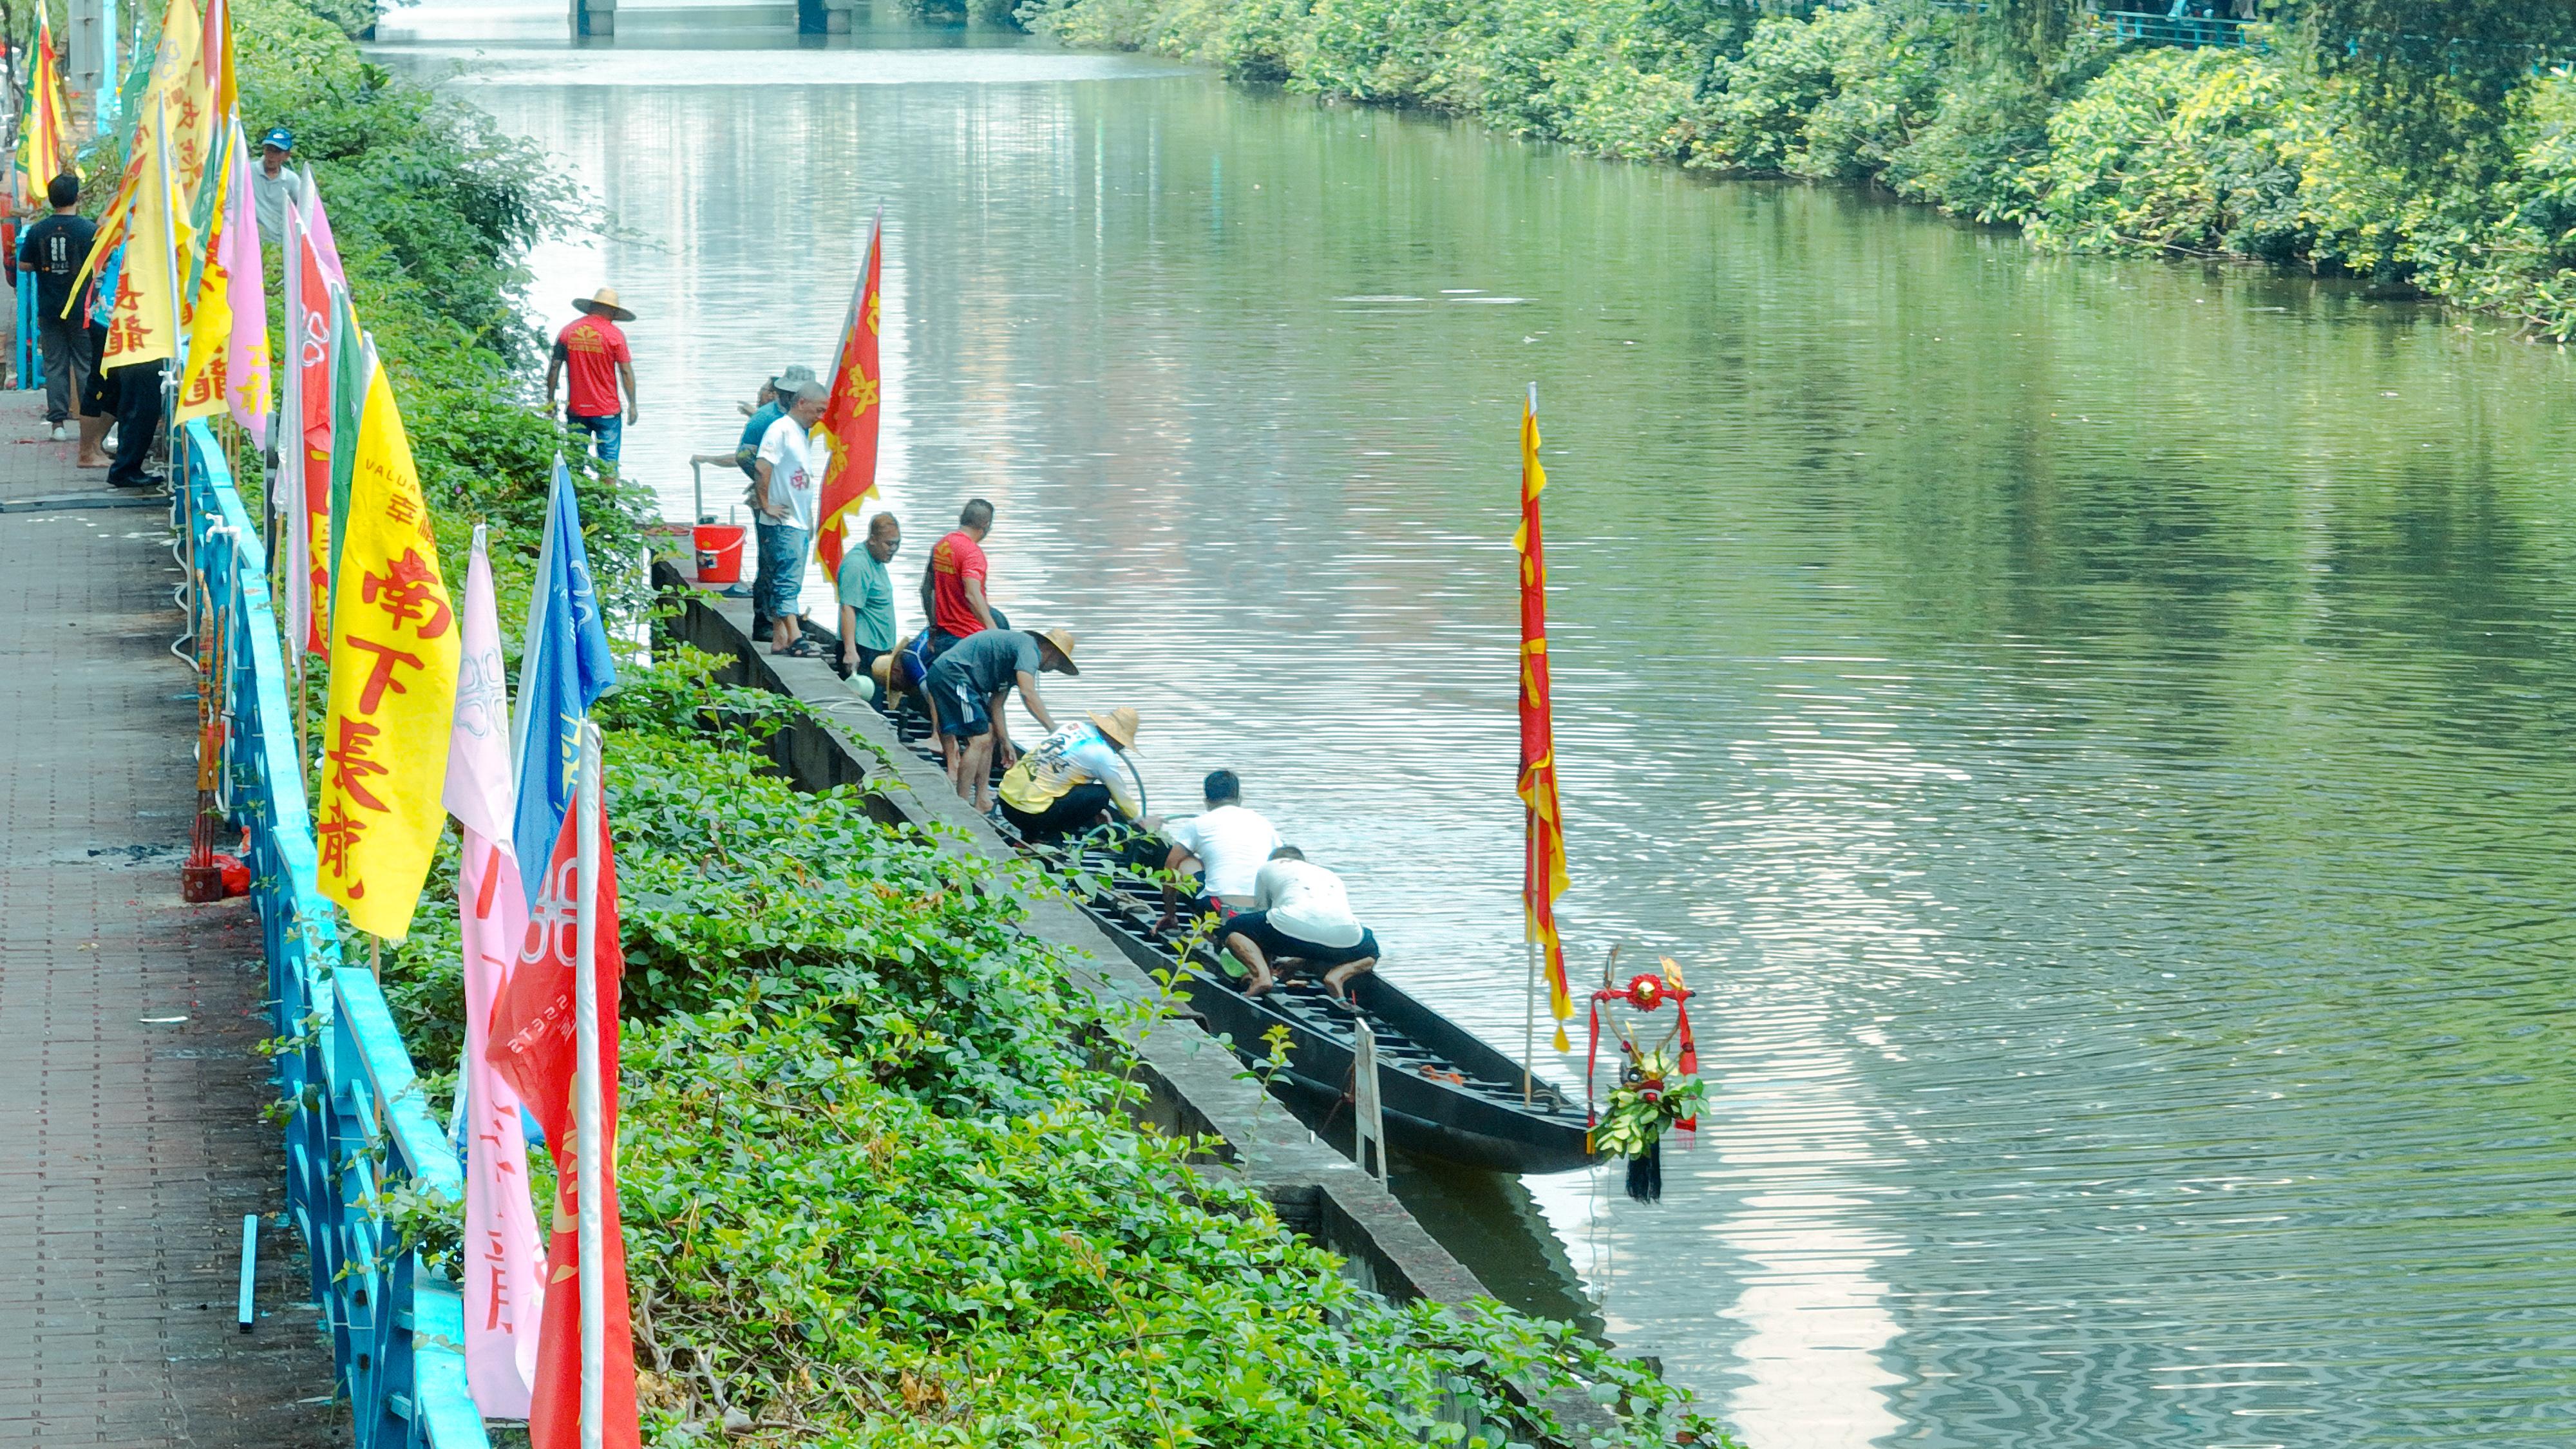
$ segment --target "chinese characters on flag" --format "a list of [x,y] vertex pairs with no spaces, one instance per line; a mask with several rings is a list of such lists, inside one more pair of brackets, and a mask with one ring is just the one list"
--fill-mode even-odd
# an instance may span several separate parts
[[486,1057],[534,1113],[556,1158],[557,1180],[529,1435],[533,1449],[578,1449],[582,1362],[579,1275],[577,1126],[574,1105],[577,1047],[575,971],[592,970],[599,1015],[601,1196],[603,1333],[604,1443],[607,1449],[638,1449],[640,1440],[628,1294],[614,1172],[618,1118],[619,984],[622,968],[614,859],[603,801],[598,818],[599,861],[593,934],[597,959],[579,959],[578,806],[564,817],[515,969],[493,1010]]
[[319,887],[345,908],[355,927],[388,941],[404,940],[444,822],[442,799],[460,651],[459,632],[437,562],[436,546],[401,420],[382,369],[371,369],[331,610],[329,708],[322,739],[324,763],[316,813]]
[[832,372],[827,403],[815,430],[832,455],[820,499],[816,547],[827,578],[836,578],[848,541],[862,531],[857,509],[874,492],[881,414],[880,324],[881,317],[882,215],[871,231],[860,282]]

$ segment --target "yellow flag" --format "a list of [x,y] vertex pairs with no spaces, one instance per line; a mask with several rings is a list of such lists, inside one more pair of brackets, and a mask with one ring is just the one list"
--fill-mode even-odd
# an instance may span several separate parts
[[324,894],[343,905],[357,928],[392,942],[404,940],[444,822],[443,790],[460,653],[459,634],[413,460],[389,384],[380,368],[370,367],[331,614],[329,707],[323,738],[323,781],[317,804],[318,884]]
[[185,372],[178,391],[175,421],[182,422],[227,411],[232,383],[227,365],[232,352],[232,266],[238,262],[237,235],[240,227],[257,225],[250,217],[235,215],[231,206],[232,172],[243,168],[237,127],[229,127],[219,137],[217,155],[210,163],[202,185],[218,189],[209,208],[201,264],[193,305],[186,308],[185,328],[188,339]]
[[[98,365],[104,369],[175,357],[178,316],[177,246],[169,179],[153,158],[143,157],[145,164],[128,222],[124,258],[119,268],[105,343]],[[136,129],[139,144],[159,110],[155,108]]]
[[[203,20],[193,0],[169,0],[125,173],[118,190],[98,222],[90,256],[74,280],[75,292],[121,242],[140,241],[141,215],[157,185],[165,194],[162,204],[163,228],[152,241],[167,253],[183,237],[172,235],[170,193],[192,199],[214,132],[212,81],[202,66]],[[164,351],[129,356],[128,362],[171,356],[165,336]]]

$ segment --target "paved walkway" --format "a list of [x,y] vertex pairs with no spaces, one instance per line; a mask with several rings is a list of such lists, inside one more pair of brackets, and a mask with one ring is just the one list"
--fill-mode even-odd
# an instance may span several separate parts
[[[333,1406],[330,1355],[304,1297],[301,1245],[278,1217],[283,1201],[280,1132],[259,1117],[271,1094],[254,1044],[266,1035],[259,936],[245,902],[187,907],[177,890],[193,803],[194,672],[167,651],[181,626],[164,508],[20,509],[28,500],[107,496],[102,473],[73,470],[70,444],[48,443],[34,393],[0,392],[0,772],[0,1330],[0,1446],[317,1446],[347,1442],[346,1412]],[[244,1336],[235,1327],[241,1221],[262,1214],[256,1329]]]

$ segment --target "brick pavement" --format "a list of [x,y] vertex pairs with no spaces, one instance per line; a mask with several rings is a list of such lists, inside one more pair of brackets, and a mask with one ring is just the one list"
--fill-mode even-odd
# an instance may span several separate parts
[[[0,1446],[317,1446],[347,1442],[346,1413],[333,1405],[330,1354],[304,1296],[301,1244],[278,1217],[283,1201],[280,1135],[258,1115],[272,1095],[253,1045],[266,1034],[258,932],[245,902],[189,907],[178,899],[178,872],[193,808],[194,673],[167,651],[180,627],[166,513],[156,508],[0,512],[0,795],[0,1205]],[[72,444],[46,442],[36,393],[0,392],[0,509],[32,499],[107,495],[102,474],[70,467]],[[256,1330],[245,1337],[233,1324],[243,1213],[262,1213]]]

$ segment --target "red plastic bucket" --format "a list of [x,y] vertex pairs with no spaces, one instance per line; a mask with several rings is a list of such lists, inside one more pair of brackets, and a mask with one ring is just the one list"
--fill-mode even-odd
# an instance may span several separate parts
[[739,582],[742,576],[742,558],[747,528],[742,525],[720,525],[702,524],[693,527],[693,541],[696,553],[698,581],[702,583],[730,584]]

